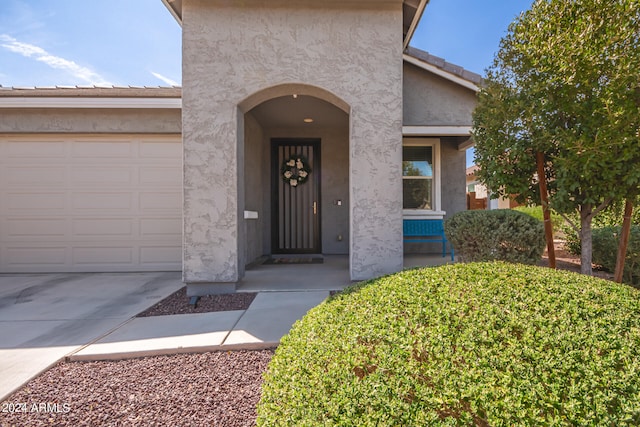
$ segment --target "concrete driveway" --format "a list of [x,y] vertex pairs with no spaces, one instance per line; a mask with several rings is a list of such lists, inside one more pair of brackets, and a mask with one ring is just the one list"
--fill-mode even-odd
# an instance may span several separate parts
[[103,273],[0,275],[0,400],[4,399],[23,384],[68,354],[98,339],[140,312],[166,297],[183,286],[180,272],[161,272],[157,273]]

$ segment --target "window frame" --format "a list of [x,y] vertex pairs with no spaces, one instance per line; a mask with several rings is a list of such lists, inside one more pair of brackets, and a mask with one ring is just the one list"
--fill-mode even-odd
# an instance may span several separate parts
[[[445,215],[441,208],[441,168],[440,147],[441,143],[440,138],[426,137],[403,137],[402,146],[425,147],[432,147],[432,153],[432,209],[403,209],[403,216],[436,215]],[[402,175],[403,185],[406,178]],[[407,177],[406,179],[416,179]]]

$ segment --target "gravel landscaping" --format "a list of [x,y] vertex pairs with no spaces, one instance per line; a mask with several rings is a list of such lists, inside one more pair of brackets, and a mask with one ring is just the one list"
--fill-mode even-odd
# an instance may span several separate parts
[[[212,352],[200,354],[183,354],[114,361],[86,362],[61,362],[31,381],[1,403],[0,426],[251,426],[255,424],[257,404],[261,393],[262,375],[273,355],[273,350],[256,351]],[[255,297],[256,293],[241,293],[202,297],[195,309],[190,305],[184,287],[138,316],[147,316],[247,309]],[[558,268],[579,271],[579,261],[557,245]],[[545,257],[539,264],[543,265],[549,261]],[[596,272],[598,276],[605,277],[605,272]]]
[[199,298],[195,307],[189,304],[190,299],[186,294],[186,287],[183,287],[158,303],[137,315],[137,317],[144,317],[166,315],[199,313],[223,311],[246,310],[254,300],[256,293],[244,293],[240,292],[231,294],[213,295],[204,296]]
[[251,426],[255,424],[256,406],[259,399],[263,373],[274,352],[270,350],[259,351],[216,352],[153,357],[105,362],[80,362],[60,363],[31,381],[3,402],[0,417],[0,426],[232,426]]

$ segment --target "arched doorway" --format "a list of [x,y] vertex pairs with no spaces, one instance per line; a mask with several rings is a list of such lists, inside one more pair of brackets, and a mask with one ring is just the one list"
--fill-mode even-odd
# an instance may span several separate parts
[[245,259],[248,264],[263,255],[280,254],[349,254],[349,106],[329,92],[312,86],[291,84],[270,88],[253,95],[239,105],[242,120],[244,160],[244,207],[247,212],[245,224]]

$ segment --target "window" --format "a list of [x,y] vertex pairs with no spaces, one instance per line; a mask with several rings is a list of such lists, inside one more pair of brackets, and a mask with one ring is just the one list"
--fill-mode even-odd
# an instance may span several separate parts
[[404,138],[403,143],[402,171],[403,175],[403,209],[406,215],[421,214],[420,210],[435,213],[440,211],[440,173],[439,169],[440,142],[439,138]]
[[431,146],[403,146],[403,209],[415,209],[432,210],[433,202],[433,150]]

